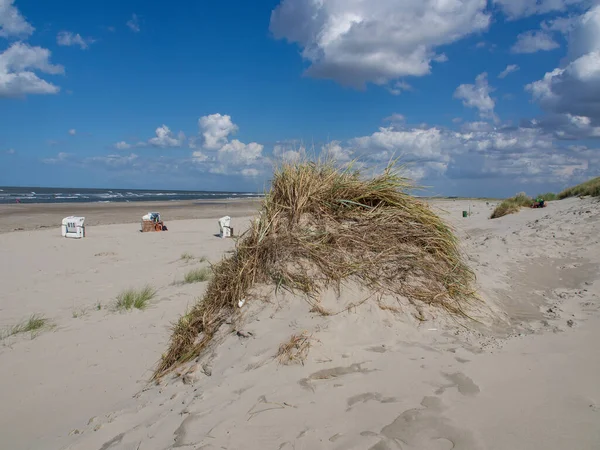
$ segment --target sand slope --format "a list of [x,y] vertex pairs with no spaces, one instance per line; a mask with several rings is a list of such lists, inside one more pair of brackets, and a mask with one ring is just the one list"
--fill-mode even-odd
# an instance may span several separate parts
[[[213,221],[172,222],[168,233],[151,235],[129,234],[125,225],[93,227],[99,238],[74,243],[54,238],[56,234],[43,231],[0,235],[0,251],[15,261],[1,276],[7,294],[0,305],[3,325],[37,308],[56,319],[59,327],[32,340],[21,338],[0,350],[0,398],[8,398],[0,420],[0,432],[8,449],[169,449],[173,448],[294,449],[596,449],[600,440],[600,353],[596,348],[600,338],[600,211],[597,200],[569,199],[500,219],[487,220],[493,204],[463,200],[434,202],[456,226],[472,268],[476,270],[481,296],[487,301],[486,324],[465,329],[432,310],[429,321],[421,323],[409,314],[383,310],[371,300],[332,317],[316,316],[302,298],[280,293],[267,303],[254,302],[243,309],[244,319],[241,328],[223,327],[219,342],[207,356],[156,386],[144,384],[168,337],[167,327],[202,290],[202,286],[169,286],[172,281],[182,276],[187,266],[177,259],[183,249],[215,259],[232,244],[209,236]],[[70,317],[73,299],[92,306],[100,298],[109,298],[129,284],[137,285],[151,280],[161,290],[155,304],[148,311],[124,314],[94,311],[81,318]],[[293,334],[304,332],[311,336],[311,349],[304,365],[281,366],[274,357],[280,344]],[[363,301],[369,294],[352,285],[338,301],[331,294],[324,300],[331,309]],[[77,271],[80,281],[58,282],[56,265],[69,254],[78,261]],[[464,220],[459,213],[470,206],[474,215]],[[101,251],[118,255],[93,256]]]

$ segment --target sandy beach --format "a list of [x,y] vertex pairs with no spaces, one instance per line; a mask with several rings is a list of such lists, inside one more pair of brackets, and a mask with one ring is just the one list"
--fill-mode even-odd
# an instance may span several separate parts
[[[241,327],[231,329],[203,360],[154,384],[148,381],[168,343],[171,324],[202,295],[207,283],[181,284],[186,272],[218,261],[234,248],[234,240],[217,238],[217,217],[232,215],[234,230],[244,230],[257,208],[257,202],[173,202],[153,204],[4,205],[0,207],[0,245],[1,269],[0,329],[7,330],[36,313],[51,320],[45,330],[6,337],[0,342],[0,432],[3,448],[14,450],[91,449],[105,450],[196,449],[301,449],[530,450],[597,449],[600,442],[600,351],[600,211],[597,200],[570,198],[493,220],[488,219],[495,202],[472,200],[434,200],[431,205],[456,229],[467,261],[475,272],[485,318],[464,328],[441,314],[422,322],[404,313],[386,310],[368,302],[327,318],[310,312],[309,304],[283,292],[245,310]],[[275,357],[278,347],[294,333],[310,335],[311,347],[304,365],[280,365]],[[158,291],[146,310],[115,311],[115,299],[123,290],[149,285]],[[80,240],[60,238],[60,218],[70,214],[87,216],[87,238]],[[160,211],[170,231],[161,233],[139,233],[139,216],[154,209]],[[353,291],[357,300],[365,294],[358,288]],[[461,212],[470,209],[472,216],[463,219]]]

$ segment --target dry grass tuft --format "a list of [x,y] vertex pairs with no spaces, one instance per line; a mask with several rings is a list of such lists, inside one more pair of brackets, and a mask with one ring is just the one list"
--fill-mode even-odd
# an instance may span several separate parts
[[118,310],[126,310],[137,309],[142,310],[146,308],[148,304],[156,295],[156,290],[150,286],[147,286],[139,290],[128,289],[119,294],[114,307]]
[[311,344],[311,338],[313,337],[304,332],[299,335],[293,334],[289,340],[280,345],[277,355],[277,358],[280,364],[288,365],[298,363],[303,364],[307,357]]
[[533,203],[533,199],[529,197],[523,192],[518,194],[514,197],[509,198],[503,201],[495,208],[490,217],[492,219],[498,218],[506,215],[515,213],[519,212],[521,208],[526,207],[530,207]]
[[591,196],[600,197],[600,177],[596,177],[583,183],[573,187],[567,189],[558,194],[558,198],[561,199],[577,196]]
[[413,186],[411,181],[401,176],[394,162],[380,175],[365,180],[354,168],[339,169],[331,162],[284,164],[275,171],[270,191],[265,195],[260,213],[247,232],[238,239],[235,252],[213,267],[213,276],[202,299],[174,325],[169,348],[156,369],[154,377],[158,378],[175,367],[198,356],[204,351],[219,328],[236,310],[240,299],[251,299],[251,289],[262,284],[305,294],[308,298],[316,300],[323,289],[330,287],[338,289],[345,282],[354,280],[375,294],[387,294],[405,297],[414,304],[436,305],[454,314],[464,315],[463,305],[474,297],[472,288],[473,274],[463,261],[453,232],[427,205],[409,194]]

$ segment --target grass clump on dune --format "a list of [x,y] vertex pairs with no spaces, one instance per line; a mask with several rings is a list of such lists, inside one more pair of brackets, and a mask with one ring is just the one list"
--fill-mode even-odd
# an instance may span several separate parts
[[495,208],[490,217],[492,219],[501,217],[510,214],[517,213],[521,208],[525,207],[529,207],[533,204],[533,200],[524,193],[522,192],[513,197],[504,200]]
[[188,284],[192,283],[203,282],[207,281],[211,278],[212,274],[211,269],[206,267],[195,269],[185,274],[184,279],[184,283]]
[[554,201],[558,199],[558,195],[554,193],[550,192],[547,193],[538,195],[536,198],[537,199],[541,199],[545,201]]
[[118,310],[126,310],[137,309],[141,310],[147,307],[150,300],[154,298],[156,294],[156,290],[150,286],[147,286],[139,290],[133,289],[128,289],[120,293],[117,297],[115,308]]
[[1,336],[1,339],[5,339],[12,336],[25,333],[31,333],[32,338],[36,337],[40,332],[46,329],[52,328],[52,324],[50,320],[39,314],[32,314],[28,319],[13,326],[4,331]]
[[600,177],[596,177],[583,183],[573,187],[571,187],[563,191],[558,194],[558,198],[561,199],[577,196],[591,196],[600,197]]
[[413,186],[411,181],[401,176],[393,163],[380,175],[367,179],[351,168],[340,170],[331,162],[300,162],[291,164],[284,164],[275,171],[270,191],[265,195],[259,215],[237,242],[235,252],[213,267],[213,277],[204,295],[195,306],[174,325],[169,348],[158,365],[154,377],[159,377],[178,365],[199,356],[206,348],[219,328],[234,312],[240,300],[251,299],[251,288],[260,285],[268,285],[303,293],[315,299],[322,290],[331,286],[338,288],[343,282],[353,280],[376,294],[389,294],[403,297],[417,306],[424,304],[435,305],[462,316],[464,303],[473,297],[471,285],[474,275],[461,259],[454,233],[427,205],[409,194]]

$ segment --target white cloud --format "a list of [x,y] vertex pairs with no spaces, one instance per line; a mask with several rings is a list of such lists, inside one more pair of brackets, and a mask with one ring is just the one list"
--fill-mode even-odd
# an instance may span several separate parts
[[71,32],[67,31],[62,31],[57,34],[57,44],[61,46],[73,46],[78,45],[82,49],[87,49],[90,44],[94,42],[94,39],[88,38],[84,39],[80,34],[75,34]]
[[126,25],[134,32],[140,32],[139,20],[138,16],[134,13],[129,21],[127,21]]
[[185,140],[185,135],[181,131],[176,138],[167,125],[163,125],[155,130],[156,137],[152,138],[148,140],[148,144],[152,146],[163,148],[176,147],[181,147]]
[[219,149],[217,155],[218,161],[225,164],[235,166],[248,166],[259,162],[262,156],[263,145],[254,142],[252,143],[246,144],[234,139],[233,141],[229,142]]
[[511,73],[515,72],[519,70],[519,66],[515,64],[511,64],[513,65],[508,65],[498,76],[498,78],[502,79],[504,78]]
[[566,11],[569,6],[578,5],[584,5],[589,3],[589,0],[493,0],[494,4],[499,5],[504,12],[509,18],[514,19],[539,14],[544,14],[552,12]]
[[193,161],[197,163],[202,163],[211,160],[209,156],[204,153],[200,151],[194,151],[192,155]]
[[352,149],[343,147],[340,141],[332,141],[327,144],[323,146],[321,150],[323,155],[339,163],[345,163],[350,162],[353,158],[353,153]]
[[547,31],[539,31],[530,31],[517,35],[517,42],[512,46],[511,51],[512,53],[521,54],[528,54],[540,51],[549,51],[558,48],[559,45]]
[[138,159],[138,155],[132,153],[129,155],[120,155],[112,154],[104,156],[97,156],[86,158],[82,161],[83,164],[88,165],[92,165],[97,166],[98,164],[106,167],[107,168],[121,168],[133,165],[136,161]]
[[401,123],[405,122],[406,119],[404,115],[396,113],[393,114],[383,119],[385,122],[396,123]]
[[54,94],[58,92],[60,88],[46,81],[39,78],[32,70],[37,70],[44,73],[51,74],[60,74],[64,73],[64,68],[59,65],[52,65],[49,60],[51,54],[49,50],[39,47],[32,47],[27,44],[20,42],[14,43],[0,55],[0,97],[11,97],[20,96],[28,94]]
[[487,29],[491,18],[486,11],[487,0],[454,0],[450,1],[428,0],[313,0],[282,0],[271,14],[270,29],[275,38],[297,43],[302,49],[302,57],[311,64],[306,73],[314,77],[332,79],[346,85],[361,87],[369,82],[384,85],[407,76],[422,76],[431,72],[431,62],[445,59],[435,52],[438,47],[457,41],[464,37]]
[[26,37],[32,34],[35,29],[32,25],[29,24],[14,5],[14,0],[0,0],[0,37],[10,38],[11,37]]
[[306,149],[304,145],[300,143],[293,141],[288,142],[281,142],[276,144],[273,149],[273,155],[276,161],[288,162],[291,163],[300,161],[306,159]]
[[546,110],[553,113],[560,113],[590,118],[595,124],[600,124],[600,79],[600,5],[593,8],[579,18],[576,26],[570,34],[568,41],[568,55],[563,67],[559,67],[545,74],[543,78],[526,86],[526,90],[530,92],[533,98]]
[[233,124],[230,115],[212,114],[213,115],[204,116],[199,119],[199,125],[200,131],[203,137],[203,148],[210,150],[217,150],[227,143],[229,135],[235,133],[238,129],[237,125]]
[[43,159],[42,162],[46,163],[47,164],[52,164],[63,163],[69,161],[72,157],[72,155],[68,153],[64,152],[59,152],[56,157]]
[[494,112],[495,102],[489,94],[495,90],[488,84],[487,77],[487,73],[484,72],[476,77],[475,84],[463,84],[458,87],[454,94],[455,98],[462,100],[464,106],[472,108],[477,108],[481,117],[489,119],[498,120]]
[[114,147],[119,150],[127,150],[131,148],[132,146],[132,145],[124,141],[120,141],[115,144]]
[[75,129],[71,129],[67,132],[72,136],[76,135],[76,131]]
[[393,95],[399,95],[404,91],[412,91],[412,86],[409,84],[403,81],[398,81],[394,83],[392,87],[388,88],[389,92]]
[[558,17],[541,23],[541,28],[546,31],[557,32],[566,35],[576,26],[579,18],[578,16],[568,16],[564,17]]

